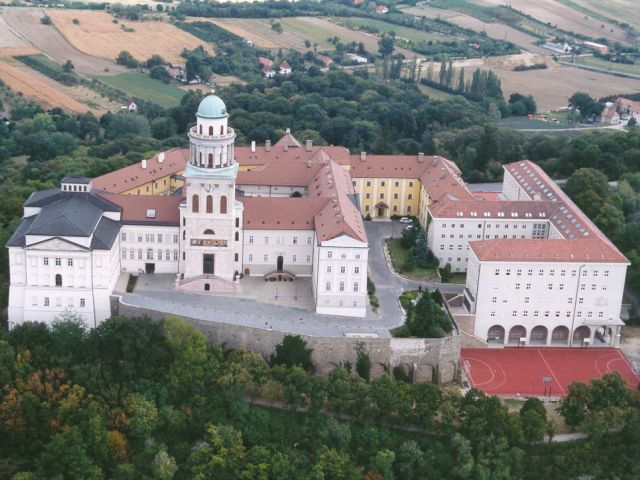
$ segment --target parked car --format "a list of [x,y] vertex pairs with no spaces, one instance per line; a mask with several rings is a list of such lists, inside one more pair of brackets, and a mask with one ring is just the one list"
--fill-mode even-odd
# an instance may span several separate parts
[[413,221],[409,218],[407,217],[403,217],[401,218],[400,218],[399,222],[405,224],[411,224],[412,222]]

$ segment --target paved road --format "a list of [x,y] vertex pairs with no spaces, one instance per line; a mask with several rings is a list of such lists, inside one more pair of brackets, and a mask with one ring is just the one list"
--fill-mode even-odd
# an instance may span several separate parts
[[[406,289],[416,289],[420,284],[425,288],[433,288],[437,285],[408,280],[395,275],[388,269],[383,250],[383,240],[388,237],[400,235],[402,225],[397,222],[367,222],[366,227],[370,247],[369,267],[380,303],[380,311],[375,313],[369,309],[365,318],[357,318],[321,315],[309,310],[261,303],[254,300],[231,297],[168,291],[146,291],[142,293],[124,294],[123,301],[126,303],[178,315],[241,325],[309,335],[326,336],[342,336],[346,333],[372,333],[384,338],[390,336],[388,329],[401,324],[403,320],[398,300],[399,295]],[[442,290],[449,292],[458,292],[463,289],[463,285],[443,285]]]

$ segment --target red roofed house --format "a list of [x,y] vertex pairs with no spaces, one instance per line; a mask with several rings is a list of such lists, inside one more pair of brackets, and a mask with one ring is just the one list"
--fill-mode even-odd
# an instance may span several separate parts
[[375,7],[375,12],[379,14],[384,14],[388,13],[389,10],[388,7],[387,7],[383,5],[379,5]]
[[616,125],[620,123],[620,116],[616,110],[615,104],[611,102],[607,102],[601,114],[600,119],[600,123],[611,125]]
[[285,59],[284,61],[282,61],[279,67],[279,74],[282,75],[287,75],[293,72],[291,67]]

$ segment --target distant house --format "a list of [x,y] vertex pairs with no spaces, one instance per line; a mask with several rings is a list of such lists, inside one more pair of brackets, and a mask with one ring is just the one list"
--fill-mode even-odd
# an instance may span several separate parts
[[292,68],[291,67],[286,60],[285,60],[281,62],[279,69],[279,74],[282,75],[287,75],[291,73],[292,72]]
[[611,102],[607,102],[601,114],[600,119],[600,123],[611,125],[616,125],[620,123],[620,115],[617,113],[615,104]]
[[352,0],[352,5],[355,6],[359,6],[363,4],[364,2],[364,0]]
[[640,101],[635,101],[627,99],[622,97],[618,97],[615,102],[618,112],[623,115],[636,118],[636,117],[640,117]]
[[129,100],[126,104],[121,106],[121,110],[125,111],[125,110],[132,113],[137,112],[137,105],[133,100]]
[[583,44],[584,46],[601,54],[602,55],[606,55],[608,52],[608,47],[605,45],[593,42],[587,41],[586,40]]
[[365,57],[352,53],[347,53],[346,55],[350,60],[355,61],[355,62],[360,64],[364,64],[368,63],[368,59]]
[[383,5],[380,5],[375,8],[375,12],[378,14],[384,14],[388,13],[389,10],[388,7],[387,7]]
[[268,66],[263,66],[265,67],[262,67],[261,71],[265,78],[271,78],[275,77],[276,73],[274,69],[272,67]]
[[332,59],[330,57],[323,55],[317,55],[316,59],[317,58],[325,67],[328,67],[334,63]]
[[184,66],[176,63],[170,63],[167,65],[165,65],[165,69],[170,76],[174,79],[180,82],[186,82],[186,74]]
[[243,38],[244,43],[249,46],[253,46],[253,43],[251,39],[244,37],[246,38]]
[[543,48],[544,48],[559,54],[572,54],[573,48],[566,43],[563,44],[551,42],[547,42],[543,44]]

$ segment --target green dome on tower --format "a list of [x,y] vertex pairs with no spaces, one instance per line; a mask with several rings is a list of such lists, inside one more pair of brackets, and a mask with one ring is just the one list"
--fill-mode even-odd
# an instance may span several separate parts
[[222,100],[217,96],[213,94],[210,94],[203,99],[200,103],[197,112],[196,116],[203,118],[215,119],[228,117],[226,106]]

